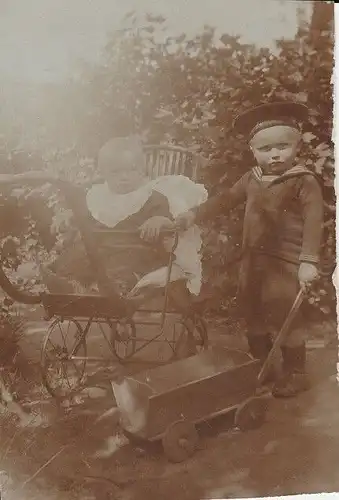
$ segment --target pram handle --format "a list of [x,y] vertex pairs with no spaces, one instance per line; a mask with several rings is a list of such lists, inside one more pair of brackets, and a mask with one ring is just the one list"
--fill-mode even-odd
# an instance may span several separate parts
[[[88,225],[88,221],[77,205],[74,195],[74,186],[71,182],[49,173],[43,172],[32,171],[24,174],[0,174],[0,192],[5,190],[6,186],[22,186],[37,187],[48,183],[54,186],[62,193],[68,207],[72,210],[75,222],[80,232],[90,263],[97,278],[98,287],[101,294],[110,298],[114,304],[120,303],[122,310],[128,309],[126,305],[112,285],[102,264],[95,240]],[[43,294],[39,293],[33,293],[24,291],[10,281],[0,263],[0,285],[6,293],[16,301],[26,304],[38,304],[42,302]]]
[[[112,285],[102,264],[93,233],[88,226],[87,218],[81,212],[74,199],[74,191],[75,187],[71,182],[67,180],[47,172],[32,171],[24,174],[0,174],[0,192],[6,190],[6,187],[25,186],[34,188],[48,184],[52,185],[61,192],[68,206],[73,212],[75,223],[79,230],[85,247],[88,258],[97,277],[98,288],[101,294],[111,297],[113,302],[121,302],[121,298]],[[10,281],[0,263],[0,287],[14,300],[26,304],[38,304],[42,302],[43,294],[25,291]],[[175,240],[171,252],[172,256],[178,244],[178,236],[177,229],[174,227],[169,229],[165,229],[161,231],[161,235],[175,235]],[[113,230],[107,230],[108,233]]]
[[[168,228],[160,230],[160,236],[164,237],[168,236],[173,236],[173,243],[169,253],[174,254],[174,253],[178,245],[179,239],[179,231],[175,228]],[[94,234],[100,235],[104,234],[111,235],[111,234],[116,235],[120,235],[141,236],[139,231],[124,230],[106,229],[100,229],[94,232]],[[146,247],[145,242],[144,244],[142,239],[140,245],[142,247]],[[121,245],[124,246],[128,247],[128,245]]]
[[[125,230],[105,229],[98,229],[100,230],[94,232],[101,234],[115,234],[120,235],[118,234],[125,235],[129,235],[134,236],[139,235],[139,231],[133,230]],[[160,232],[161,235],[174,235],[178,233],[178,229],[174,227],[172,228],[161,229]]]

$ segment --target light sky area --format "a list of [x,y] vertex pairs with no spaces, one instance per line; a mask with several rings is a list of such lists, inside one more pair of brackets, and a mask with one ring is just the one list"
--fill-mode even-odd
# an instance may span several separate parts
[[0,0],[0,75],[22,82],[40,83],[64,80],[69,74],[73,64],[79,60],[90,61],[98,61],[109,32],[120,28],[123,16],[131,10],[161,14],[168,19],[169,34],[179,34],[184,32],[188,35],[197,33],[206,24],[217,27],[218,33],[239,34],[243,41],[273,48],[275,39],[293,37],[296,31],[297,21],[297,8],[302,4],[310,13],[311,2],[288,0],[284,1],[274,0],[99,0]]

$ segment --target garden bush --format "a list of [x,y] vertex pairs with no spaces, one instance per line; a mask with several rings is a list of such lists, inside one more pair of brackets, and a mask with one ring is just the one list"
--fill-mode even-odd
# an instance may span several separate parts
[[[41,152],[45,157],[44,168],[55,168],[75,181],[89,180],[95,173],[95,157],[99,148],[107,139],[116,134],[140,132],[147,143],[172,143],[196,149],[209,159],[208,165],[201,173],[201,178],[212,194],[231,184],[253,165],[253,159],[244,141],[232,134],[231,123],[237,114],[260,102],[289,99],[306,104],[310,110],[311,122],[305,131],[301,159],[320,177],[324,192],[326,217],[323,255],[330,262],[335,262],[335,224],[334,159],[332,139],[332,124],[333,20],[333,5],[315,2],[315,11],[310,25],[301,26],[294,40],[278,40],[279,53],[273,53],[268,49],[242,43],[238,37],[225,34],[217,41],[213,27],[206,26],[201,34],[190,40],[184,35],[158,40],[166,20],[161,17],[149,15],[139,18],[132,12],[126,16],[123,28],[112,36],[105,49],[105,62],[94,67],[88,66],[72,84],[73,100],[78,112],[69,149],[56,152]],[[210,298],[206,303],[211,311],[220,314],[233,304],[237,270],[233,263],[239,250],[241,239],[243,209],[239,207],[228,216],[220,217],[204,229],[204,267],[205,271],[203,296]],[[12,222],[1,226],[2,263],[15,268],[18,262],[17,250],[24,247],[26,259],[35,247],[50,248],[58,236],[51,231],[53,213],[58,205],[57,198],[48,198],[47,191],[40,193],[40,200],[34,202],[24,189],[18,198],[8,195],[1,205],[10,208],[17,223]],[[334,289],[326,278],[321,282],[311,302],[323,314],[335,313]],[[52,225],[57,234],[64,219],[57,210],[57,224]],[[49,210],[41,210],[41,205],[49,203]],[[30,203],[29,213],[22,208]]]

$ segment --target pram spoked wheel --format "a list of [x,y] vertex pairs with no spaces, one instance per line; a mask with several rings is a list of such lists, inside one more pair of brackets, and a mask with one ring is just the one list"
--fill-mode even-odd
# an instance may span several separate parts
[[179,420],[179,421],[172,423],[166,430],[162,440],[164,452],[169,461],[175,463],[179,463],[184,461],[191,457],[195,452],[197,448],[199,440],[199,436],[194,424],[186,420]]
[[48,392],[54,397],[61,398],[74,392],[80,388],[84,380],[87,352],[86,340],[83,336],[83,330],[81,324],[74,319],[61,321],[58,317],[51,324],[47,333],[42,350],[41,365],[43,382]]

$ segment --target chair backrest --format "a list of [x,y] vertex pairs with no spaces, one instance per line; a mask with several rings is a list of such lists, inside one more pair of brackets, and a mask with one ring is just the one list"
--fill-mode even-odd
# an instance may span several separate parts
[[200,171],[206,161],[202,156],[188,149],[176,146],[157,145],[146,145],[144,149],[146,157],[146,164],[147,174],[153,179],[165,175],[184,175],[194,181],[198,179]]

